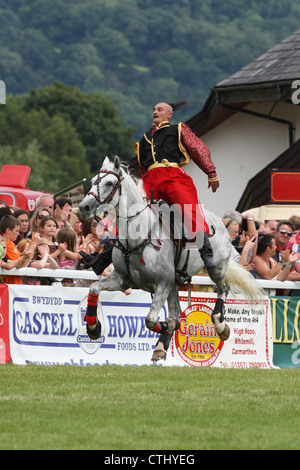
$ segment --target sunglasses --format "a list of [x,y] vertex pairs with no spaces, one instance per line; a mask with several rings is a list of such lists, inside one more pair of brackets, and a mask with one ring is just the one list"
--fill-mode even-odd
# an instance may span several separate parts
[[280,233],[284,235],[287,234],[285,235],[292,236],[292,232],[289,232],[285,230],[279,230]]

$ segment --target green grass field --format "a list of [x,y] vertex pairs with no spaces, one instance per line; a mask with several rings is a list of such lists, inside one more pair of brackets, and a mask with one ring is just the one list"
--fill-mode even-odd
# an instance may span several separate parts
[[0,366],[0,449],[79,449],[132,450],[258,449],[298,449],[300,445],[300,420],[299,399],[300,371],[296,369],[269,370],[249,369],[244,370],[188,367],[126,366],[95,366],[87,367],[65,366],[21,366],[8,364]]

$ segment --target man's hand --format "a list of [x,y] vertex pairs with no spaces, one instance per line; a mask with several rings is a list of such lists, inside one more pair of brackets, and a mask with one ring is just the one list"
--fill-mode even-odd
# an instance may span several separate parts
[[216,192],[217,188],[218,190],[219,184],[219,180],[210,182],[208,182],[208,189],[211,188],[212,190],[212,192]]
[[211,188],[212,190],[212,192],[216,192],[219,186],[219,179],[216,172],[214,171],[215,172],[210,172],[208,175],[208,189]]

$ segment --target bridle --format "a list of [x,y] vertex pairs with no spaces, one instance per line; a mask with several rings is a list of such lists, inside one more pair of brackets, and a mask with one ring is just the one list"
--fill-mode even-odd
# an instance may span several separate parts
[[[95,182],[94,182],[92,187],[96,185],[97,185],[97,194],[90,190],[89,189],[88,195],[92,195],[97,201],[101,205],[109,203],[113,198],[118,189],[121,196],[121,183],[124,178],[121,174],[121,172],[117,173],[111,170],[100,170],[98,174]],[[111,174],[117,178],[117,182],[111,192],[106,198],[105,200],[101,201],[100,198],[100,184],[103,179],[108,175]],[[101,177],[102,172],[104,175]]]
[[[100,170],[92,187],[96,186],[97,190],[97,194],[90,189],[87,194],[93,196],[100,205],[105,205],[111,201],[118,190],[121,196],[121,184],[124,178],[120,172],[118,173],[114,171],[110,170]],[[118,249],[120,249],[125,259],[125,263],[128,271],[128,275],[130,275],[129,266],[129,259],[132,253],[138,253],[141,255],[140,262],[141,265],[145,264],[143,257],[143,253],[144,249],[147,245],[152,245],[156,250],[160,250],[162,244],[161,240],[157,237],[157,244],[152,241],[153,236],[152,233],[152,227],[151,227],[146,238],[142,242],[136,246],[132,248],[128,246],[128,240],[126,239],[126,246],[122,243],[117,233],[116,241],[114,246]],[[112,190],[105,200],[101,201],[100,198],[100,184],[103,179],[110,174],[117,178],[117,182]],[[149,207],[149,204],[146,202],[145,206],[139,211],[132,216],[126,217],[127,223],[131,220],[138,216]],[[122,218],[118,214],[116,219]]]

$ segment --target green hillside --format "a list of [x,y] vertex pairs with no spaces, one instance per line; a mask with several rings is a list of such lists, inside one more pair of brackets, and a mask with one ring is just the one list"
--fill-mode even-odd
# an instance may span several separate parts
[[8,93],[23,94],[33,87],[40,88],[55,81],[77,86],[83,91],[89,93],[99,91],[105,96],[112,97],[119,109],[125,125],[135,126],[137,136],[150,125],[152,107],[157,100],[174,100],[187,97],[191,104],[179,118],[186,119],[200,110],[212,86],[216,83],[239,69],[300,27],[300,4],[292,0],[155,0],[12,0],[0,0],[1,27],[0,32],[0,79],[5,81]]
[[0,0],[0,80],[5,82],[7,95],[6,106],[0,106],[0,166],[4,163],[28,164],[32,169],[29,182],[31,188],[54,192],[84,177],[88,179],[97,172],[105,156],[119,155],[123,161],[133,158],[134,140],[139,138],[151,124],[153,106],[159,101],[174,101],[184,98],[191,103],[176,115],[175,119],[185,121],[201,110],[213,86],[250,62],[299,28],[300,20],[300,3],[293,0],[151,0],[9,0]]

